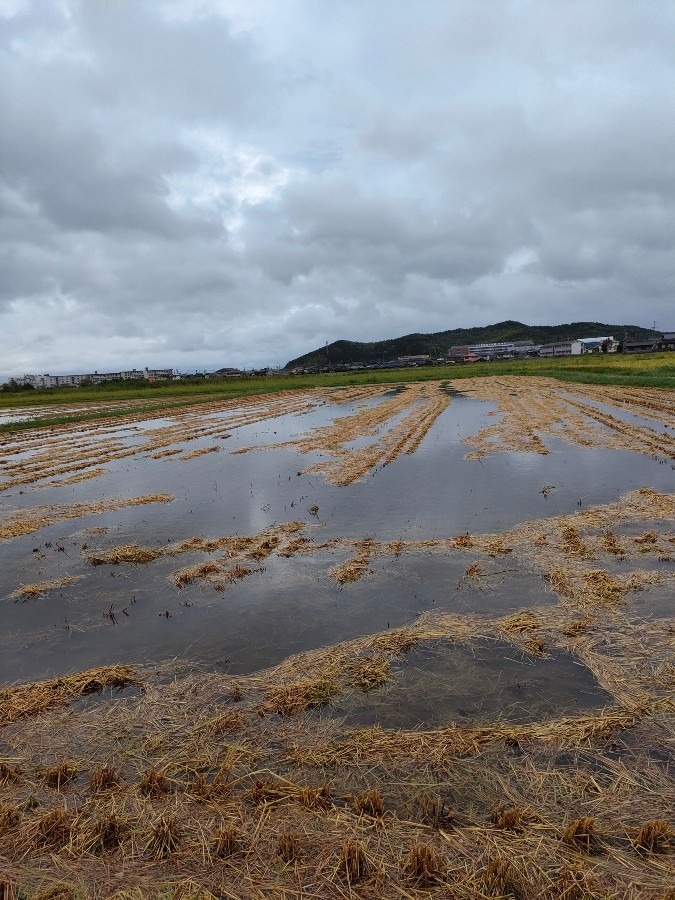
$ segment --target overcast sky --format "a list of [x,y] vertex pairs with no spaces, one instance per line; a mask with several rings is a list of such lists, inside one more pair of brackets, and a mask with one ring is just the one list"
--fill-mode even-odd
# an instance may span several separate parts
[[675,328],[675,6],[670,0],[154,0],[0,0],[0,376],[156,366],[191,368],[276,364],[338,338],[369,340],[517,319],[531,324],[589,320]]

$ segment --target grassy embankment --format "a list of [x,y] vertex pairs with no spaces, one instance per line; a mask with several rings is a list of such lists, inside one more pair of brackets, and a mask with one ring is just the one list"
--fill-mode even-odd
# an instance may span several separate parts
[[[501,375],[552,377],[564,381],[610,385],[625,385],[671,389],[675,388],[675,353],[661,353],[636,356],[604,355],[482,363],[469,365],[449,365],[404,369],[371,370],[359,372],[296,376],[245,377],[187,383],[173,382],[144,386],[127,386],[123,384],[100,385],[95,387],[24,392],[16,394],[0,394],[0,408],[9,412],[29,407],[44,407],[46,412],[22,422],[0,424],[0,432],[108,418],[125,414],[164,409],[168,411],[195,403],[231,399],[265,393],[316,387],[336,387],[361,384],[380,384]],[[50,417],[47,409],[74,403],[92,407],[71,413],[63,411]],[[136,403],[126,406],[126,401],[135,401],[148,399],[148,406]]]

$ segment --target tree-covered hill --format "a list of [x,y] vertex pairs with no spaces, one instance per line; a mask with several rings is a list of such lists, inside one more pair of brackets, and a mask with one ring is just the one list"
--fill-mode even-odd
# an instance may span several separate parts
[[645,329],[632,325],[616,325],[594,322],[577,322],[548,326],[529,326],[513,320],[508,320],[490,326],[454,329],[430,334],[415,333],[396,338],[373,342],[361,342],[341,340],[312,351],[288,362],[285,368],[332,365],[392,360],[405,355],[429,354],[433,358],[444,357],[452,344],[456,345],[521,340],[532,340],[536,345],[585,337],[597,337],[611,335],[618,339],[639,337],[646,333]]

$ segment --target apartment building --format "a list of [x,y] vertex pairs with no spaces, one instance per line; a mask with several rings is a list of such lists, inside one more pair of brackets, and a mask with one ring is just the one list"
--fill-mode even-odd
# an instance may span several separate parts
[[61,375],[55,375],[45,374],[41,375],[29,374],[24,375],[23,379],[16,379],[37,389],[69,387],[76,387],[85,384],[99,384],[108,382],[132,380],[144,380],[153,381],[177,378],[177,372],[173,369],[151,369],[147,367],[141,370],[134,369],[117,372],[100,373],[96,371],[92,373]]

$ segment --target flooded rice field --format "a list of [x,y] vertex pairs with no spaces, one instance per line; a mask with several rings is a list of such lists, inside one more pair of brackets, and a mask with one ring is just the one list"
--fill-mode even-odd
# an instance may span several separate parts
[[[104,419],[0,435],[0,761],[0,837],[6,832],[8,883],[37,887],[59,877],[59,854],[78,846],[66,883],[100,897],[120,896],[106,860],[111,853],[140,897],[156,881],[187,896],[287,896],[349,896],[359,883],[368,896],[409,896],[453,888],[458,896],[659,896],[675,879],[669,840],[675,790],[668,783],[675,754],[673,722],[675,679],[675,398],[670,391],[563,384],[550,379],[507,377],[283,392],[229,401],[203,401],[173,412],[144,410]],[[120,832],[110,846],[100,844],[100,823],[114,814]],[[92,773],[106,766],[116,773],[107,793],[96,790]],[[71,766],[62,782],[43,775],[60,764]],[[640,827],[660,821],[652,848]],[[61,817],[55,840],[43,819]]]
[[[546,571],[524,545],[491,554],[482,546],[521,524],[579,514],[643,487],[668,493],[674,481],[671,456],[602,447],[602,428],[589,418],[582,433],[593,449],[580,445],[581,435],[539,438],[534,416],[527,428],[512,429],[510,404],[524,402],[525,394],[496,385],[496,402],[483,399],[483,384],[453,396],[441,385],[419,384],[400,390],[373,388],[313,392],[247,400],[241,405],[206,404],[169,418],[28,432],[4,438],[1,474],[2,614],[0,677],[4,681],[60,675],[81,667],[117,662],[152,663],[176,657],[243,673],[276,663],[291,653],[405,624],[419,614],[440,610],[495,612],[554,602]],[[464,576],[476,558],[489,560],[480,576]],[[651,557],[656,570],[668,569],[655,558],[667,551],[661,541]],[[556,429],[546,420],[550,432],[573,426],[562,418]],[[274,641],[269,636],[269,619],[275,619]],[[611,446],[623,432],[604,437]],[[604,552],[615,568],[618,554]],[[504,451],[519,440],[526,448]]]

